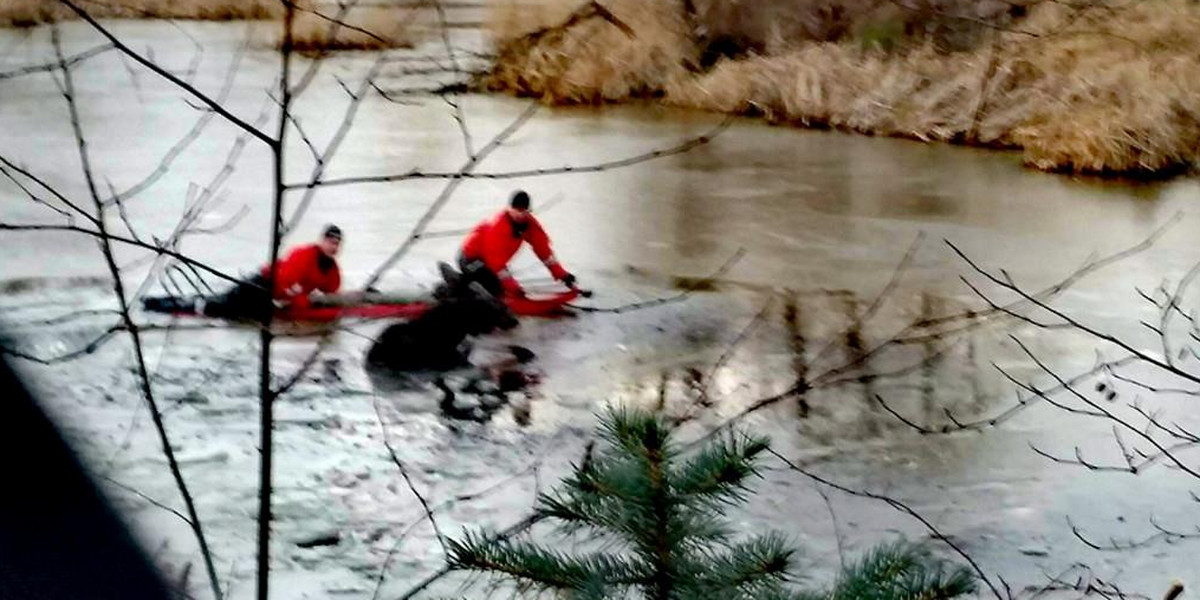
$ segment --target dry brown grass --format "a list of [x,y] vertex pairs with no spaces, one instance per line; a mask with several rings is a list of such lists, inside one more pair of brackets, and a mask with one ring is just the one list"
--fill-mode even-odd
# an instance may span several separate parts
[[[369,6],[355,7],[339,20],[347,26],[332,29],[330,19],[340,14],[336,6],[319,5],[320,15],[311,10],[317,4],[310,0],[302,0],[296,3],[301,9],[295,15],[294,38],[296,50],[303,53],[343,50],[370,50],[412,46],[409,9],[395,7]],[[284,12],[284,4],[279,0],[79,0],[80,5],[94,16],[102,18],[128,18],[226,21],[231,20],[281,20]],[[68,8],[55,0],[0,0],[0,26],[25,27],[75,18],[75,14]]]
[[[159,18],[205,20],[254,20],[279,18],[284,11],[278,0],[86,0],[80,2],[81,6],[96,17],[113,18]],[[75,18],[75,14],[68,8],[55,0],[0,0],[0,26],[15,27],[25,27]]]
[[1110,8],[1095,6],[1078,15],[1054,3],[1042,3],[1012,27],[1036,33],[1036,37],[1011,32],[985,36],[985,43],[971,50],[948,53],[935,49],[931,42],[890,53],[867,49],[853,34],[837,42],[804,42],[764,55],[724,61],[704,73],[689,72],[682,61],[691,52],[671,0],[609,0],[608,8],[635,27],[638,38],[631,40],[600,19],[576,27],[559,39],[525,48],[510,42],[523,32],[520,23],[553,23],[551,10],[522,9],[505,8],[491,21],[502,49],[496,68],[485,82],[489,87],[541,98],[549,103],[610,102],[640,96],[660,96],[669,104],[723,112],[762,114],[777,122],[852,130],[870,134],[1021,148],[1027,164],[1045,170],[1134,175],[1165,174],[1196,167],[1200,156],[1200,5],[1188,0],[1144,0]]
[[502,6],[491,22],[501,56],[484,84],[492,90],[509,90],[562,103],[592,103],[621,100],[653,93],[678,72],[681,62],[690,50],[681,32],[674,5],[668,2],[645,2],[638,0],[608,1],[609,8],[633,29],[636,37],[632,39],[612,24],[597,18],[580,23],[562,36],[545,36],[534,44],[528,44],[522,35],[562,21],[577,5],[549,0],[538,2],[523,1]]
[[414,46],[412,20],[408,9],[395,7],[365,6],[353,8],[337,22],[346,25],[334,28],[330,20],[338,16],[337,9],[328,7],[321,9],[322,16],[309,12],[297,13],[294,27],[294,46],[297,51],[304,53],[345,50],[373,50],[410,47]]

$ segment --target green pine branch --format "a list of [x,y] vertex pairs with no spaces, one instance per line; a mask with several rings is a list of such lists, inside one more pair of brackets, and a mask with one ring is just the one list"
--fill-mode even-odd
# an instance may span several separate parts
[[971,572],[936,559],[920,546],[903,543],[882,545],[842,571],[835,587],[818,593],[794,589],[792,573],[796,552],[782,536],[774,533],[733,544],[723,513],[730,506],[744,502],[761,456],[769,447],[766,438],[734,437],[710,444],[684,461],[673,443],[671,428],[650,413],[614,409],[601,416],[600,437],[607,444],[588,458],[554,491],[538,497],[537,515],[557,523],[563,532],[581,534],[608,542],[605,552],[574,554],[529,543],[500,540],[479,534],[467,534],[462,541],[449,543],[450,568],[496,574],[517,583],[517,592],[554,593],[557,597],[584,600],[637,597],[655,600],[943,600],[972,592],[976,586]]
[[693,458],[680,468],[677,477],[677,493],[687,502],[701,502],[703,507],[719,508],[713,503],[733,505],[743,502],[748,488],[745,483],[750,477],[758,475],[755,464],[760,454],[769,447],[766,438],[752,438],[732,439],[711,444],[703,449]]
[[967,568],[959,566],[952,566],[934,557],[925,549],[909,543],[899,542],[876,547],[858,562],[845,568],[836,586],[827,596],[831,600],[940,600],[975,592],[975,577]]
[[732,598],[755,593],[767,593],[786,581],[796,552],[781,535],[771,533],[732,546],[720,553],[707,555],[698,572],[691,574],[687,588],[695,590],[694,597],[723,598]]
[[449,540],[448,545],[448,562],[453,569],[501,574],[543,590],[590,590],[594,593],[602,588],[605,594],[610,587],[626,587],[644,582],[647,578],[647,566],[613,555],[599,554],[576,556],[543,548],[529,543],[495,539],[486,535],[468,533],[462,541]]

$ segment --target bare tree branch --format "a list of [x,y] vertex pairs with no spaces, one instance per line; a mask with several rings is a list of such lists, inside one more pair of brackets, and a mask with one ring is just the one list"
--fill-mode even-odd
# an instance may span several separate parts
[[[28,170],[10,161],[2,155],[0,155],[0,162],[9,169],[20,174],[36,184],[78,214],[94,224],[97,224],[97,217],[90,212],[85,210],[59,192],[40,178]],[[5,175],[11,177],[6,170]],[[44,202],[38,201],[39,203],[44,204]]]
[[656,307],[668,304],[684,301],[699,290],[708,286],[725,275],[745,256],[746,252],[744,248],[739,247],[719,268],[710,275],[694,282],[679,293],[671,296],[630,303],[613,307],[599,307],[583,306],[571,304],[571,308],[584,312],[601,313],[611,313],[616,314]]
[[705,405],[710,404],[709,395],[711,384],[719,370],[724,367],[735,351],[752,333],[767,315],[774,304],[774,297],[771,297],[749,322],[730,343],[722,354],[710,369],[701,389],[699,400],[700,404]]
[[[1090,260],[1061,280],[1031,295],[1036,298],[1043,299],[1053,297],[1070,288],[1083,279],[1097,272],[1148,250],[1172,228],[1181,221],[1184,213],[1178,212],[1136,244],[1102,258]],[[919,321],[913,325],[919,328],[930,328],[953,322],[990,316],[1000,311],[968,311]],[[1016,310],[1027,303],[1022,300],[1006,306],[1009,310]]]
[[119,316],[119,311],[114,309],[88,309],[75,311],[54,317],[35,321],[30,321],[21,323],[22,326],[29,327],[35,326],[40,327],[45,327],[57,325],[85,317],[92,316],[106,315],[111,316]]
[[1067,522],[1074,536],[1085,545],[1092,549],[1100,551],[1119,552],[1147,547],[1159,542],[1169,544],[1200,539],[1200,527],[1196,527],[1194,532],[1184,532],[1171,530],[1160,525],[1154,517],[1150,517],[1150,522],[1156,533],[1139,540],[1130,539],[1122,541],[1110,537],[1106,543],[1098,542],[1086,535],[1080,527],[1067,516]]
[[[367,279],[364,288],[372,287],[395,263],[399,261],[416,242],[429,224],[449,200],[454,192],[464,179],[453,178],[417,222],[409,235],[402,243]],[[520,129],[537,111],[538,105],[533,103],[477,153],[472,155],[460,169],[460,173],[471,173],[484,160]]]
[[[946,244],[976,272],[998,286],[1019,295],[1023,300],[1063,321],[1078,330],[1086,333],[1097,339],[1110,343],[1137,357],[1142,361],[1194,383],[1200,384],[1200,377],[1166,363],[1135,348],[1128,343],[1110,334],[1101,332],[1083,323],[1035,297],[1009,281],[1001,279],[980,267],[952,243],[947,240]],[[1015,313],[1010,313],[1029,322],[1037,323]]]
[[[385,45],[390,44],[390,40],[364,28],[352,25],[344,21],[346,15],[344,13],[349,11],[339,10],[338,15],[334,16],[327,15],[313,8],[303,6],[289,0],[279,0],[284,4],[291,7],[293,10],[314,15],[320,19],[329,23],[333,26],[333,33],[328,38],[332,40],[338,29],[345,29],[365,35],[372,39]],[[349,6],[343,3],[342,7]]]
[[[339,83],[351,98],[350,102],[337,129],[316,162],[310,176],[310,182],[319,181],[350,130],[361,105],[385,64],[384,54],[380,53],[367,72],[356,91],[351,91],[338,79]],[[303,217],[315,196],[317,186],[310,184],[283,228],[283,232],[285,236],[295,229]],[[318,60],[313,62],[309,70],[293,92],[298,96],[311,83],[322,61]],[[410,10],[401,27],[408,27],[417,14],[417,9],[430,0],[422,0]],[[339,15],[348,10],[357,0],[344,6]],[[334,35],[339,25],[334,23],[329,34]],[[284,185],[285,191],[291,187]]]
[[[212,111],[207,111],[197,119],[192,128],[175,143],[162,158],[156,168],[139,182],[118,193],[114,193],[105,201],[105,205],[119,204],[135,197],[151,187],[163,176],[170,171],[171,165],[201,135],[216,113]],[[214,101],[218,103],[224,103],[230,92],[243,57],[249,45],[249,38],[235,54],[227,71],[225,79]]]
[[[258,600],[269,600],[271,523],[272,519],[273,465],[273,409],[275,396],[272,390],[271,375],[272,334],[271,325],[274,315],[269,309],[262,317],[260,332],[259,396],[260,406],[260,464],[259,503],[256,570],[256,595]],[[273,154],[273,195],[270,225],[271,230],[266,279],[267,293],[273,296],[278,275],[278,262],[282,236],[282,219],[284,192],[286,137],[289,123],[288,116],[292,102],[290,80],[293,41],[294,5],[285,2],[279,85],[280,93],[280,110],[277,122],[277,137],[267,140]]]
[[[299,98],[315,78],[323,63],[323,59],[331,53],[331,49],[323,48],[312,57],[310,65],[304,74],[300,77],[298,82],[293,88],[292,92],[293,102]],[[338,0],[339,11],[333,16],[325,35],[326,39],[333,40],[341,28],[348,13],[358,4],[360,0],[352,0],[346,1]]]
[[[325,34],[326,39],[333,40],[342,27],[352,28],[344,20],[352,9],[359,4],[359,0],[338,0],[339,10],[334,16],[330,17],[319,15],[323,20],[329,21],[330,25]],[[308,69],[293,88],[293,99],[299,98],[315,78],[324,63],[323,59],[331,53],[329,49],[321,49],[312,59]],[[419,0],[414,3],[406,6],[408,12],[398,25],[398,30],[410,27],[420,10],[424,8],[430,0]],[[376,64],[380,67],[396,60],[380,53],[376,60]],[[377,66],[373,66],[368,73],[377,73]],[[375,75],[370,75],[365,79],[369,80]]]
[[23,67],[0,73],[0,81],[32,74],[53,72],[61,68],[64,63],[69,67],[77,64],[115,49],[113,44],[102,44],[68,57],[61,61],[56,61],[44,64]]
[[0,345],[0,354],[8,355],[45,366],[71,361],[92,353],[113,338],[114,334],[122,330],[121,326],[115,325],[108,328],[97,337],[77,348],[63,353],[51,356],[40,356]]
[[154,395],[138,329],[131,316],[119,267],[116,263],[106,232],[103,202],[97,190],[86,141],[78,114],[71,70],[65,63],[59,38],[59,31],[56,25],[52,30],[52,39],[56,53],[62,65],[63,93],[69,109],[71,123],[79,153],[84,177],[96,211],[96,225],[101,236],[101,250],[113,281],[113,290],[118,302],[123,321],[133,346],[142,395],[150,409],[170,470],[186,507],[193,532],[197,540],[216,600],[222,599],[219,582],[197,510],[179,466]]
[[1177,311],[1182,312],[1180,304],[1186,291],[1200,273],[1200,261],[1190,269],[1180,281],[1174,292],[1167,297],[1161,313],[1159,329],[1163,351],[1163,360],[1174,367],[1173,352],[1169,343],[1170,319]]
[[957,544],[942,532],[928,520],[906,504],[893,498],[867,491],[857,490],[844,486],[820,476],[802,467],[772,449],[768,448],[767,452],[776,457],[790,469],[814,481],[847,494],[881,501],[895,509],[908,515],[923,525],[932,537],[942,542],[967,562],[980,580],[986,585],[998,600],[1005,600],[1005,598],[976,561]]
[[272,392],[272,398],[277,399],[287,394],[304,376],[316,362],[320,354],[326,347],[332,339],[330,335],[326,334],[320,338],[314,351],[303,361],[301,365],[294,374]]
[[390,435],[380,409],[378,395],[373,400],[373,405],[382,436],[382,440],[392,461],[396,465],[409,489],[418,500],[424,512],[445,555],[449,556],[449,552],[446,545],[446,539],[440,528],[427,500],[417,488],[408,471],[397,454],[390,440]]
[[[423,511],[422,515],[404,525],[385,558],[376,577],[376,586],[371,600],[377,600],[391,563],[395,554],[412,530],[429,519],[431,515],[460,504],[469,502],[486,497],[518,481],[532,473],[536,480],[538,471],[543,463],[550,455],[545,452],[539,452],[536,459],[525,468],[510,477],[478,490],[458,495],[431,507],[428,512]],[[534,497],[539,496],[535,489]]]
[[[1030,597],[1032,599],[1038,598],[1055,591],[1072,592],[1078,592],[1084,597],[1097,595],[1110,600],[1114,598],[1122,600],[1152,600],[1149,595],[1126,593],[1114,583],[1106,581],[1094,575],[1090,567],[1081,563],[1077,563],[1056,576],[1045,573],[1047,581],[1045,585],[1038,587]],[[1080,573],[1073,582],[1065,579],[1072,574]],[[1174,600],[1169,595],[1167,600]]]
[[1021,349],[1041,370],[1049,375],[1067,391],[1099,413],[1103,413],[1104,417],[1116,423],[1153,446],[1169,461],[1193,477],[1200,479],[1200,473],[1185,464],[1160,443],[1150,435],[1077,391],[1044,363],[1015,336],[1011,336],[1014,341]]
[[109,476],[101,475],[101,478],[110,484],[122,490],[137,496],[154,506],[175,515],[190,527],[194,526],[189,518],[177,510],[151,497],[128,485],[124,484]]
[[273,139],[262,131],[247,123],[227,110],[219,103],[193,86],[146,58],[131,49],[95,20],[88,12],[81,8],[71,0],[57,0],[69,8],[107,39],[118,50],[153,72],[175,85],[206,105],[231,123],[247,132],[257,139],[269,145],[275,143]]
[[38,196],[11,172],[6,168],[0,165],[0,172],[22,191],[30,200],[55,212],[67,219],[68,223],[74,223],[74,215],[66,210],[56,206]]
[[402,174],[347,177],[327,180],[316,178],[306,183],[295,183],[286,185],[289,190],[371,183],[380,183],[419,179],[481,179],[498,180],[578,173],[599,172],[629,166],[656,159],[684,153],[710,142],[732,123],[732,117],[724,119],[721,124],[704,134],[672,147],[648,152],[631,157],[576,167],[569,166],[520,170],[504,172],[463,172],[462,170],[449,172],[428,172],[413,170]]
[[1142,389],[1158,394],[1175,394],[1196,396],[1200,396],[1200,390],[1194,389],[1176,388],[1160,387],[1148,384],[1134,378],[1123,375],[1110,368],[1109,373],[1114,379],[1134,385]]
[[[461,68],[454,48],[450,40],[445,9],[442,0],[432,0],[439,20],[439,28],[446,53],[451,65],[451,69],[457,78],[461,76]],[[460,100],[452,100],[451,95],[447,95],[442,98],[454,110],[454,118],[459,128],[463,140],[466,156],[470,158],[476,155],[471,134],[467,125],[466,118]]]
[[140,242],[131,238],[113,234],[105,230],[99,231],[71,225],[33,224],[17,224],[0,222],[0,231],[58,231],[78,233],[93,237],[102,242],[116,242],[149,250],[161,255],[168,256],[184,263],[194,266],[223,280],[236,283],[240,281],[237,277],[225,273],[176,251],[155,244],[144,242]]

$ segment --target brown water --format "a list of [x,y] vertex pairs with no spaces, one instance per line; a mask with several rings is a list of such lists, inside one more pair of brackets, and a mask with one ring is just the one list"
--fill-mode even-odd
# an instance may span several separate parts
[[[541,383],[486,425],[450,423],[436,413],[436,391],[393,388],[361,367],[362,351],[381,324],[360,324],[336,336],[321,365],[279,407],[276,598],[373,597],[377,574],[394,547],[380,597],[394,597],[441,563],[441,551],[428,527],[400,532],[421,513],[382,448],[374,401],[389,424],[388,433],[433,503],[521,475],[502,492],[449,508],[438,520],[445,532],[476,525],[501,527],[523,518],[539,485],[544,489],[581,453],[595,410],[612,401],[662,406],[667,415],[690,418],[680,432],[693,439],[762,398],[843,365],[915,319],[981,304],[958,278],[970,270],[942,242],[949,239],[987,267],[1005,268],[1030,289],[1053,283],[1089,259],[1133,245],[1200,198],[1195,180],[1138,186],[1071,179],[1023,170],[1012,154],[772,127],[739,120],[712,142],[688,153],[602,173],[463,183],[430,230],[459,230],[493,212],[516,186],[530,192],[563,262],[597,292],[592,305],[609,306],[675,294],[683,278],[704,276],[741,250],[745,253],[712,288],[680,302],[620,314],[582,313],[577,318],[528,322],[511,335],[480,341],[479,361],[509,342],[537,351]],[[946,424],[943,407],[962,419],[999,413],[1013,403],[1014,389],[990,364],[1042,383],[1047,381],[1007,336],[1013,333],[1064,374],[1090,367],[1097,346],[1083,337],[998,322],[951,339],[899,347],[855,374],[901,374],[839,383],[773,405],[742,420],[743,428],[771,435],[777,448],[841,483],[902,498],[966,548],[997,582],[1034,586],[1080,561],[1127,590],[1159,595],[1173,576],[1200,583],[1188,546],[1159,544],[1131,553],[1095,553],[1073,538],[1067,517],[1098,539],[1150,536],[1149,518],[1185,530],[1200,519],[1183,476],[1162,467],[1140,475],[1093,473],[1038,457],[1028,445],[1068,457],[1080,445],[1097,462],[1121,462],[1108,425],[1039,405],[986,432],[922,438],[878,407],[877,394],[920,423]],[[234,597],[251,597],[256,478],[255,333],[236,329],[194,330],[194,323],[147,334],[155,381],[223,570],[229,571]],[[97,470],[170,504],[177,498],[129,376],[129,346],[120,339],[75,362],[26,370]],[[38,321],[76,310],[113,306],[93,242],[68,234],[0,233],[3,320],[21,349],[49,355],[69,349],[111,324],[102,316],[47,327]],[[83,123],[102,185],[123,189],[145,177],[200,116],[176,90],[108,53],[75,69]],[[714,127],[720,117],[643,106],[596,109],[544,109],[477,169],[481,172],[597,163],[671,146]],[[771,462],[748,508],[732,515],[745,530],[780,529],[794,537],[819,582],[845,557],[898,532],[920,539],[927,531],[881,503],[833,493],[829,507],[809,482]],[[449,106],[425,95],[399,106],[374,96],[366,101],[328,177],[458,169],[466,157]],[[348,232],[341,261],[348,285],[359,285],[391,253],[444,185],[440,180],[323,188],[291,239],[303,242],[331,220]],[[184,72],[201,44],[195,84],[216,91],[242,40],[251,40],[226,104],[248,121],[260,114],[277,65],[266,30],[228,24],[167,25],[119,22],[112,29],[171,68]],[[1187,213],[1153,248],[1082,281],[1056,301],[1073,314],[1155,351],[1158,341],[1137,322],[1156,315],[1134,290],[1177,279],[1200,257],[1192,243],[1200,223]],[[0,80],[1,152],[79,200],[87,201],[64,103],[49,76]],[[186,253],[227,271],[248,270],[264,260],[270,192],[269,154],[251,141],[202,226],[216,226],[245,211],[229,232],[186,240]],[[216,119],[152,188],[128,204],[129,218],[145,237],[171,234],[193,185],[205,185],[219,172],[238,132]],[[300,101],[298,119],[319,148],[330,137],[348,100],[333,75],[354,86],[376,54],[347,54],[330,61]],[[196,556],[186,530],[171,516],[115,489],[113,493],[161,561],[177,569]],[[525,100],[470,95],[460,99],[477,149],[526,109]],[[430,286],[436,261],[453,258],[456,239],[422,242],[383,279],[382,289]],[[0,72],[52,59],[47,29],[0,32]],[[59,222],[6,181],[0,182],[0,221]],[[428,79],[401,77],[404,60],[440,53],[435,42],[393,53],[380,87],[427,86]],[[276,371],[284,378],[306,357],[314,341],[304,336],[281,340]],[[919,235],[924,238],[895,289],[870,320],[860,320]],[[304,180],[313,161],[299,141],[289,148],[288,179]],[[62,29],[71,53],[100,42],[84,25]],[[303,550],[292,542],[333,529],[343,536],[336,547]],[[1178,400],[1149,399],[1185,426],[1194,419]],[[531,255],[518,260],[526,278],[543,277]],[[137,283],[148,267],[134,263],[126,275]]]

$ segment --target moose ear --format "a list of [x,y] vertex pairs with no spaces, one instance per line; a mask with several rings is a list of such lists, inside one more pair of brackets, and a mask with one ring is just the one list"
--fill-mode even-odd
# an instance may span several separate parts
[[461,274],[448,264],[444,262],[438,262],[438,269],[444,281],[451,287],[457,287],[461,280]]
[[497,301],[494,295],[490,293],[478,282],[473,282],[468,283],[468,288],[479,298],[486,301],[493,302]]

